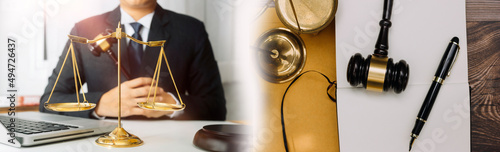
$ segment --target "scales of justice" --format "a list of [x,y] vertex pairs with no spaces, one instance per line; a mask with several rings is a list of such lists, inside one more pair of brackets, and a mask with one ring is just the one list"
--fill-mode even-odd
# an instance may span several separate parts
[[[99,37],[93,40],[89,40],[86,38],[70,35],[68,36],[71,42],[55,83],[48,99],[44,104],[45,108],[52,111],[63,112],[74,112],[90,110],[96,107],[96,103],[89,103],[86,99],[84,91],[83,93],[83,102],[80,102],[79,93],[79,85],[82,86],[80,76],[73,46],[73,42],[85,44],[91,44],[109,38],[116,38],[118,43],[118,71],[117,75],[118,81],[118,104],[119,102],[118,111],[118,127],[116,128],[109,134],[100,136],[95,142],[100,146],[121,148],[122,147],[133,147],[142,145],[143,141],[138,137],[129,133],[122,127],[121,120],[121,62],[120,51],[121,53],[120,44],[122,38],[128,38],[140,44],[152,47],[162,47],[158,57],[156,66],[149,92],[146,101],[137,103],[140,108],[151,110],[166,111],[178,111],[183,110],[186,106],[183,102],[177,87],[173,76],[169,66],[168,61],[164,52],[164,48],[165,40],[144,42],[136,39],[123,32],[119,22],[116,31],[110,34]],[[67,60],[69,54],[71,54],[71,58],[76,92],[77,102],[55,103],[49,103],[62,71]],[[157,103],[155,102],[161,68],[162,59],[164,59],[174,86],[180,101],[180,105],[164,103]],[[154,93],[151,102],[150,98],[154,85]]]

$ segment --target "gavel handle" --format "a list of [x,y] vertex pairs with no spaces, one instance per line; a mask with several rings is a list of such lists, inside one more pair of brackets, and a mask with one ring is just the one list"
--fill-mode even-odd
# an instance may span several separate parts
[[388,39],[389,29],[392,25],[391,21],[390,20],[392,12],[393,2],[393,0],[385,0],[384,3],[384,9],[382,19],[379,23],[380,27],[381,27],[380,31],[375,48],[374,55],[378,56],[379,57],[387,57],[388,53],[389,46],[388,45]]
[[383,16],[383,20],[390,20],[392,12],[393,2],[393,0],[385,0],[384,3],[384,9]]
[[[118,65],[118,61],[114,53],[110,50],[109,50],[107,51],[106,51],[109,56],[115,63],[115,65]],[[126,70],[125,70],[123,66],[121,66],[121,70],[124,75],[127,79],[127,80],[131,80],[130,76]]]

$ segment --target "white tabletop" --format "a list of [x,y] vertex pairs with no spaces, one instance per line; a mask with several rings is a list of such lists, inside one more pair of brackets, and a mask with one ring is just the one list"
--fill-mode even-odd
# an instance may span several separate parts
[[[96,145],[95,142],[98,136],[89,137],[61,142],[37,146],[31,147],[24,147],[18,148],[0,144],[0,151],[19,152],[61,152],[114,152],[118,151],[123,152],[136,152],[169,151],[187,151],[191,152],[198,151],[204,151],[196,147],[193,143],[194,134],[205,125],[216,124],[231,124],[230,122],[220,121],[184,121],[162,120],[122,120],[123,127],[130,133],[136,135],[144,141],[144,145],[131,148],[109,148]],[[116,122],[116,120],[104,120],[107,121],[111,121]]]

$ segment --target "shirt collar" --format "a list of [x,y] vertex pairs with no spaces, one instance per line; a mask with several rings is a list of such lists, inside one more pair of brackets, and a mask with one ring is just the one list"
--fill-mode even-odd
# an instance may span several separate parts
[[[150,28],[154,13],[154,11],[151,13],[146,15],[137,21],[136,21],[126,12],[121,8],[120,7],[121,19],[121,24],[128,25],[131,23],[136,22],[140,23],[144,27],[148,29]],[[129,33],[132,34],[134,33]]]

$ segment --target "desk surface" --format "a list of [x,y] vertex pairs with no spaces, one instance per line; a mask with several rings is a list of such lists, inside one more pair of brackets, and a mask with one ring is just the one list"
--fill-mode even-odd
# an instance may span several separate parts
[[[188,151],[192,152],[197,151],[204,151],[198,148],[192,143],[194,136],[199,129],[206,125],[213,124],[231,124],[230,122],[220,121],[183,121],[161,120],[123,120],[122,122],[123,126],[128,132],[138,136],[145,142],[142,146],[130,148],[109,148],[96,145],[94,141],[96,140],[98,136],[93,136],[84,138],[61,142],[31,147],[27,147],[17,148],[1,144],[0,145],[0,151],[19,152],[57,152],[61,151],[68,152],[114,152],[118,151],[122,152],[171,151]],[[104,120],[107,121],[112,121],[116,122],[116,120]]]
[[500,1],[480,0],[467,0],[467,26],[468,48],[468,66],[469,83],[471,87],[471,151],[500,151],[500,132],[497,130],[500,125],[500,117],[499,113],[500,103],[500,93],[499,89],[500,85],[500,8]]

